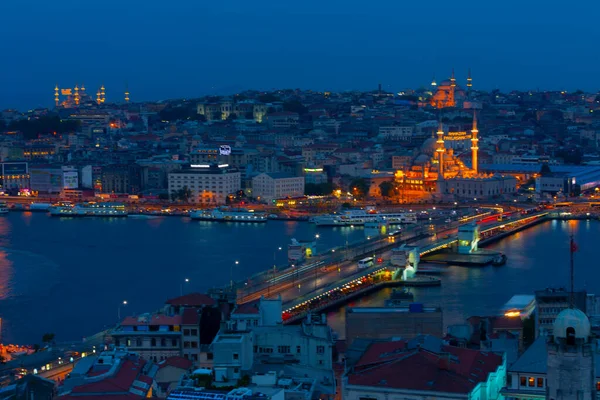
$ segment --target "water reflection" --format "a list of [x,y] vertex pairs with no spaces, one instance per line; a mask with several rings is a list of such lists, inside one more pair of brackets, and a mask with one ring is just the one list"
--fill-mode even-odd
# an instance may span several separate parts
[[[563,286],[568,282],[569,250],[569,237],[572,231],[579,248],[576,258],[575,288],[585,289],[590,293],[600,294],[600,271],[596,268],[595,257],[596,242],[600,234],[600,223],[596,221],[550,221],[531,228],[491,245],[489,249],[505,253],[508,257],[507,263],[501,267],[490,266],[469,268],[451,266],[445,269],[441,276],[443,286],[434,288],[416,288],[412,289],[415,301],[433,305],[441,305],[444,313],[444,326],[461,323],[470,315],[496,315],[504,304],[515,294],[532,294],[536,290],[551,286]],[[344,335],[345,308],[328,313],[329,324],[343,339]],[[382,291],[355,302],[361,306],[382,306],[389,295],[390,291]]]
[[8,259],[7,254],[5,250],[0,250],[0,300],[4,300],[11,296],[11,283],[14,274],[14,270],[12,262]]

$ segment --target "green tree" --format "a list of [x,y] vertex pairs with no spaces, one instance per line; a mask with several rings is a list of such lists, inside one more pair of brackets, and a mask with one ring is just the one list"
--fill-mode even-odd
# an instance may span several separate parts
[[383,197],[392,197],[394,193],[395,188],[394,185],[392,181],[384,181],[379,184],[379,188]]
[[54,333],[45,333],[42,337],[42,342],[48,344],[54,341],[55,335]]
[[292,100],[292,101],[285,102],[283,103],[283,107],[284,111],[292,112],[296,112],[300,115],[307,113],[308,109],[300,102],[296,100]]
[[547,163],[543,163],[541,168],[540,171],[540,175],[542,176],[546,176],[551,174],[551,170],[548,164]]
[[191,198],[193,194],[191,190],[191,189],[186,186],[184,186],[184,187],[179,190],[178,189],[177,196],[182,202],[187,203],[190,198]]
[[266,93],[259,96],[258,95],[258,100],[263,103],[270,103],[274,102],[279,101],[279,98],[275,95],[271,93]]
[[165,193],[160,193],[158,196],[159,199],[162,200],[169,200],[169,194]]
[[362,178],[356,178],[351,181],[350,186],[350,191],[355,197],[359,198],[363,198],[367,196],[369,191],[369,184],[366,179]]

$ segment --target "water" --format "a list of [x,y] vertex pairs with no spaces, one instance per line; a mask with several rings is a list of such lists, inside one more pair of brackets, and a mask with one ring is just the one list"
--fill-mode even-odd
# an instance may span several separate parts
[[[600,235],[600,221],[549,221],[506,238],[486,248],[504,253],[509,257],[505,266],[468,267],[450,266],[441,275],[442,283],[441,287],[424,288],[413,288],[414,301],[429,304],[442,306],[444,314],[444,326],[463,322],[467,317],[477,315],[496,315],[507,301],[515,294],[533,294],[534,290],[560,286],[568,287],[570,258],[569,247],[569,236],[572,231],[579,249],[575,256],[575,289],[584,289],[591,293],[600,294],[600,271],[595,261],[598,239]],[[392,291],[388,288],[354,302],[349,306],[382,306]],[[328,313],[329,324],[338,334],[340,338],[344,338],[345,308]]]
[[166,217],[110,219],[59,219],[36,213],[11,213],[0,218],[0,317],[3,321],[1,341],[7,343],[38,343],[44,332],[55,332],[57,341],[78,340],[116,322],[119,306],[125,299],[129,304],[121,308],[122,315],[152,311],[161,307],[166,299],[179,296],[180,292],[205,291],[209,288],[228,284],[232,273],[234,279],[241,279],[272,266],[274,261],[279,265],[287,264],[287,245],[291,239],[308,240],[319,234],[317,249],[324,249],[360,239],[363,235],[362,229],[335,228],[320,228],[305,222],[271,221],[265,224],[228,224],[192,221],[186,218]]
[[[351,242],[363,236],[363,229],[335,228],[317,228],[310,223],[273,221],[263,224],[222,224],[170,217],[143,219],[55,219],[42,214],[12,213],[0,219],[0,316],[3,320],[3,342],[24,343],[38,343],[44,332],[54,332],[58,341],[80,339],[116,322],[119,303],[127,299],[128,305],[121,310],[123,315],[156,310],[168,299],[179,295],[182,285],[185,292],[204,291],[211,287],[229,283],[232,265],[234,279],[241,279],[272,266],[274,252],[278,265],[286,262],[286,246],[291,238],[310,239],[319,234],[319,248],[343,245],[347,239]],[[576,286],[592,293],[599,293],[594,247],[600,232],[600,222],[572,222],[551,221],[514,235],[490,247],[509,255],[506,266],[476,268],[450,267],[444,272],[442,287],[414,289],[415,301],[444,305],[444,324],[460,323],[468,316],[494,314],[513,294],[525,294],[541,288],[568,284],[569,232],[573,230],[579,249],[576,258]],[[343,337],[344,309],[329,314],[330,325]],[[382,305],[390,292],[382,291],[355,303],[363,305]]]

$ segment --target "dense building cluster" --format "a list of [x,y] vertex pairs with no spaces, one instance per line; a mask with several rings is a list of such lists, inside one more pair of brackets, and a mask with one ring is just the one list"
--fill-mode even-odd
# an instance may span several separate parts
[[424,88],[393,93],[379,89],[366,92],[320,92],[305,90],[248,91],[230,95],[158,102],[132,102],[127,89],[120,102],[107,101],[105,86],[99,86],[96,98],[87,94],[83,85],[67,89],[55,87],[55,108],[25,111],[3,110],[0,119],[1,190],[10,194],[81,198],[103,194],[181,201],[206,205],[223,205],[240,193],[255,201],[271,202],[279,198],[347,193],[354,197],[372,197],[396,202],[445,201],[472,198],[499,198],[518,195],[542,197],[574,195],[596,186],[600,178],[598,149],[600,134],[600,95],[580,92],[487,92],[474,90],[470,71],[464,89],[452,73],[451,78]]

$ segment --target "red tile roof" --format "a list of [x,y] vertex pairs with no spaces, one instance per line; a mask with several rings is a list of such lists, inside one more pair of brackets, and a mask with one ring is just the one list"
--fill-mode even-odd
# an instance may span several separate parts
[[169,316],[161,314],[157,315],[153,315],[148,318],[147,319],[141,316],[139,317],[126,317],[121,323],[122,326],[132,326],[155,325],[181,325],[182,321],[182,317],[179,315]]
[[258,302],[256,300],[255,302],[251,302],[242,304],[237,306],[233,312],[233,314],[258,314],[259,312]]
[[[145,398],[145,395],[137,395],[128,391],[133,388],[137,389],[145,393],[152,387],[153,379],[147,376],[141,374],[146,361],[140,358],[131,358],[129,359],[123,359],[121,364],[114,375],[102,380],[85,384],[79,386],[75,386],[67,396],[61,397],[64,399],[70,399],[94,396],[100,398],[107,398],[112,400],[131,399],[140,399]],[[149,386],[145,388],[136,381],[142,382]]]
[[195,307],[211,305],[215,305],[215,300],[207,295],[199,293],[193,293],[186,295],[167,300],[166,304],[177,306],[190,306]]
[[[503,358],[497,354],[468,349],[449,346],[444,346],[440,354],[433,353],[422,348],[400,351],[400,343],[406,342],[385,342],[372,344],[348,376],[349,384],[369,387],[402,389],[424,391],[469,394],[478,383],[486,381],[490,373],[496,371],[503,363]],[[383,350],[380,354],[376,354],[376,349]]]
[[191,368],[193,364],[192,361],[189,360],[185,358],[177,356],[172,356],[174,357],[170,357],[163,361],[158,364],[160,369],[169,366],[182,369],[187,370]]

